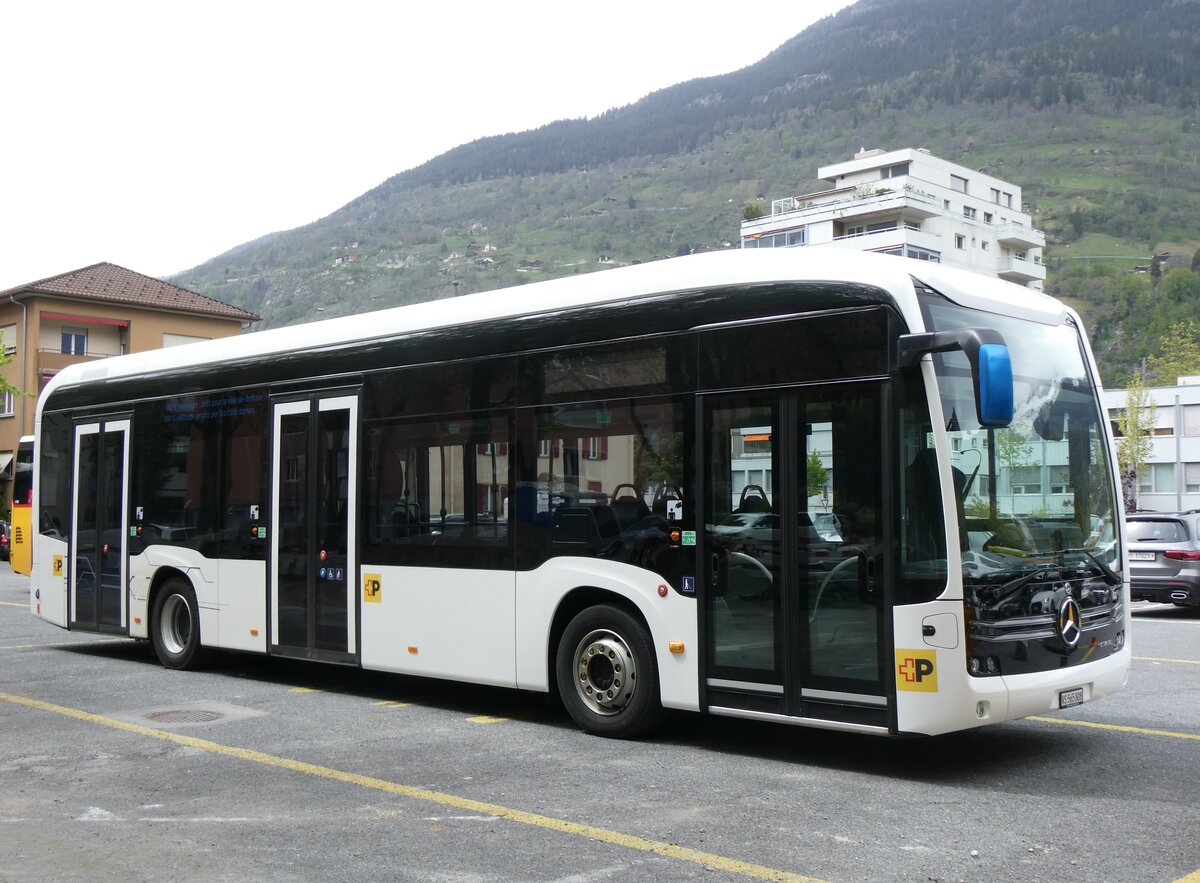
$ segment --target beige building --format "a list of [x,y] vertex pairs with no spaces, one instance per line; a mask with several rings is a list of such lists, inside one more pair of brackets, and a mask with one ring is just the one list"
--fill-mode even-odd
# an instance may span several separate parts
[[192,291],[107,263],[101,263],[0,291],[0,330],[4,352],[11,360],[0,371],[12,385],[28,394],[24,396],[0,395],[0,514],[10,511],[12,464],[19,437],[33,433],[37,394],[57,371],[68,365],[191,342],[240,334],[244,327],[260,318],[252,313]]

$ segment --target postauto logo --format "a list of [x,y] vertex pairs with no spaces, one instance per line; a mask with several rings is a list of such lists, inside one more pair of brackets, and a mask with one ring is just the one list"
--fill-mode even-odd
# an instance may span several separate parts
[[923,649],[899,649],[895,650],[896,664],[896,685],[898,690],[926,692],[937,692],[936,652]]

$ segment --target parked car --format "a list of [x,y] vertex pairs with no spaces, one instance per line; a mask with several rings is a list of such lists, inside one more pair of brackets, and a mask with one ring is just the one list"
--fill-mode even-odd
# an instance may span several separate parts
[[10,560],[10,525],[4,521],[0,521],[0,560],[6,561]]
[[1128,541],[1131,596],[1133,600],[1143,600],[1187,606],[1200,606],[1200,509],[1177,513],[1141,513],[1126,516],[1126,532]]

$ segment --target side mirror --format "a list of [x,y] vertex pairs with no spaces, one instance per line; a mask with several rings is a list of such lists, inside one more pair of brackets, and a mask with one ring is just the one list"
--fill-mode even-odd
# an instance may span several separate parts
[[1014,409],[1011,359],[1008,348],[999,332],[982,328],[969,328],[949,331],[900,335],[897,344],[896,367],[902,369],[915,365],[926,353],[961,350],[970,362],[978,420],[982,428],[1004,428],[1012,422]]

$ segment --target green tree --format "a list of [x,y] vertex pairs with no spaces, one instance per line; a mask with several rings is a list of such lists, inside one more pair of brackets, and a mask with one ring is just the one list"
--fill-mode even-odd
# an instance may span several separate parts
[[1126,509],[1130,511],[1136,508],[1138,477],[1139,470],[1144,467],[1151,452],[1153,430],[1156,418],[1156,406],[1150,402],[1143,373],[1137,372],[1132,376],[1128,385],[1125,407],[1118,417],[1117,459],[1121,478],[1122,494]]
[[818,452],[814,449],[806,460],[807,484],[807,492],[809,497],[820,495],[825,487],[829,474],[827,469],[823,464]]
[[757,203],[748,203],[743,210],[743,220],[750,221],[756,220],[764,216],[764,212],[761,206]]
[[1195,320],[1173,323],[1167,334],[1161,337],[1158,343],[1158,351],[1147,359],[1146,376],[1140,379],[1143,384],[1148,380],[1151,384],[1166,385],[1175,385],[1179,376],[1200,374],[1200,327]]

